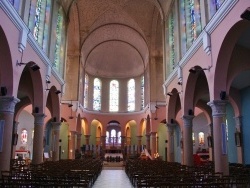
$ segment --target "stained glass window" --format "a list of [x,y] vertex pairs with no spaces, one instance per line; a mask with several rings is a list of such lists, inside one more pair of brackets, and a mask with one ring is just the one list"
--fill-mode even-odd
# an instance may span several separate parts
[[115,112],[118,111],[119,99],[119,85],[118,81],[114,80],[113,79],[110,83],[110,99],[109,103],[110,109],[111,112]]
[[100,79],[96,78],[94,80],[94,85],[93,100],[93,109],[96,110],[101,110],[101,83]]
[[200,1],[198,0],[181,0],[180,5],[180,13],[181,25],[182,45],[182,54],[183,56],[186,52],[188,50],[200,33],[202,28],[201,23],[200,3]]
[[85,74],[85,81],[84,86],[85,84],[84,89],[84,108],[87,108],[88,106],[88,90],[89,78],[87,74]]
[[19,13],[20,4],[20,0],[9,0],[9,1],[13,6],[18,13]]
[[142,76],[141,79],[141,109],[144,109],[144,95],[145,97],[144,92],[144,76]]
[[109,143],[109,133],[110,132],[106,131],[106,143]]
[[27,144],[28,138],[28,133],[26,129],[23,129],[21,133],[21,143],[23,144]]
[[175,37],[174,35],[175,31],[175,24],[174,15],[172,11],[170,15],[169,16],[168,21],[169,35],[168,33],[169,41],[168,39],[169,43],[169,51],[170,55],[169,62],[169,66],[170,70],[173,70],[175,65],[175,39],[174,41]]
[[134,79],[130,79],[128,83],[128,111],[134,111],[135,109],[135,81]]
[[221,6],[224,1],[225,0],[209,0],[209,6],[210,20],[213,16],[218,10]]
[[199,144],[202,145],[204,144],[204,133],[203,132],[199,132],[198,136],[199,138]]
[[117,135],[118,139],[118,143],[121,144],[121,131],[119,131]]
[[31,0],[30,4],[29,17],[28,25],[29,29],[33,32],[33,35],[35,39],[45,52],[47,51],[48,41],[49,30],[51,10],[51,0]]
[[58,11],[57,15],[56,30],[54,34],[55,34],[55,39],[56,37],[55,44],[54,59],[54,63],[53,65],[61,76],[63,77],[64,69],[64,55],[65,49],[64,51],[65,45],[65,26],[63,12],[62,8],[61,7]]

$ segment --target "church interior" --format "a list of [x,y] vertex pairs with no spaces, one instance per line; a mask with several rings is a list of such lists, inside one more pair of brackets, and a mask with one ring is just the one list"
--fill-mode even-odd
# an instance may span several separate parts
[[63,0],[0,0],[0,187],[104,187],[160,187],[250,187],[250,125],[250,1],[245,0]]

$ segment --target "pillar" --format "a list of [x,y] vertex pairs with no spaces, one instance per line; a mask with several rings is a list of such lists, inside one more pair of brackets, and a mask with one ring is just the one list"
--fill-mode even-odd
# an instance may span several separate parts
[[150,134],[146,134],[146,147],[149,152],[151,151],[150,144]]
[[137,153],[141,153],[141,150],[142,146],[141,148],[142,142],[142,136],[137,136],[137,146],[138,144],[137,149]]
[[74,131],[70,131],[69,140],[68,144],[69,142],[69,159],[75,159],[75,138],[76,132]]
[[191,166],[193,166],[193,148],[192,131],[192,121],[194,117],[195,116],[189,115],[184,115],[182,118],[184,123],[183,126],[183,153],[184,165]]
[[168,130],[167,128],[167,139],[168,137],[167,144],[167,161],[170,162],[174,162],[174,130],[175,124],[169,124],[168,122],[167,126]]
[[11,155],[12,145],[12,141],[13,127],[13,123],[15,107],[16,103],[20,102],[18,101],[20,100],[14,97],[2,96],[0,96],[0,120],[2,120],[2,127],[1,125],[3,131],[1,131],[3,135],[0,135],[1,139],[2,137],[2,142],[0,146],[1,150],[0,151],[0,171],[6,171],[10,170],[10,161],[12,157]]
[[153,158],[155,153],[156,155],[156,132],[151,132],[151,155]]
[[80,133],[78,133],[76,134],[77,138],[76,149],[79,149],[77,150],[81,151],[81,138],[82,134]]
[[209,132],[208,135],[209,137],[207,138],[211,139],[208,141],[211,142],[209,147],[209,145],[208,145],[209,159],[209,161],[213,161],[213,155],[214,157],[213,148],[213,138],[212,134],[213,136],[212,131],[213,133],[212,128],[212,124],[208,124],[209,130],[208,128]]
[[33,113],[34,119],[34,130],[33,147],[33,156],[32,163],[35,164],[39,164],[43,162],[43,155],[44,147],[43,149],[44,137],[44,132],[43,128],[45,115],[42,113]]
[[225,128],[226,122],[225,124],[226,111],[226,107],[227,101],[223,100],[215,100],[207,103],[212,108],[213,124],[213,135],[214,145],[213,143],[214,149],[214,156],[215,172],[220,172],[224,174],[222,175],[228,175],[229,173],[228,157],[226,145],[226,140],[224,139],[226,136]]
[[13,136],[12,141],[13,139],[12,148],[12,159],[15,159],[16,143],[17,145],[18,137],[18,126],[19,122],[14,121],[13,126]]
[[238,163],[243,164],[243,153],[242,138],[242,127],[241,118],[243,117],[239,116],[234,118],[235,119],[235,123],[236,133],[239,134],[237,135],[241,137],[239,139],[240,143],[237,146],[237,155]]
[[101,136],[101,145],[103,150],[107,149],[106,148],[106,136]]
[[53,129],[53,143],[52,158],[53,161],[58,161],[59,159],[59,144],[60,134],[60,130],[61,122],[51,122]]
[[86,145],[90,145],[89,144],[90,135],[85,135],[85,141]]

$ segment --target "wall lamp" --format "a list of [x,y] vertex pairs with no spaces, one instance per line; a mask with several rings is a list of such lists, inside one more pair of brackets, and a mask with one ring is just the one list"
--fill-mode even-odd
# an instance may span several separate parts
[[172,92],[168,92],[167,94],[168,96],[172,96],[174,94]]
[[193,67],[189,69],[189,72],[195,74],[197,72],[199,72],[203,70],[210,70],[211,66],[207,68],[201,68]]
[[[40,69],[40,68],[37,64],[33,62],[33,64],[29,66],[33,71],[36,71]],[[19,64],[18,60],[16,64],[18,66],[26,65],[29,63],[25,63],[21,62]]]
[[[57,95],[61,93],[61,91],[60,90],[56,90],[55,93],[56,95],[57,93]],[[50,89],[45,89],[45,91],[50,91]]]
[[241,14],[241,18],[246,20],[250,21],[250,7],[249,7]]

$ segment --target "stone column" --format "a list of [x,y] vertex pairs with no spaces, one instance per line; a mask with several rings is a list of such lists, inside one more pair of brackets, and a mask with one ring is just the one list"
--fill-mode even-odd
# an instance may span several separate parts
[[77,138],[76,149],[79,149],[77,150],[81,151],[81,138],[82,134],[80,133],[78,133],[76,134]]
[[101,136],[101,145],[103,150],[107,149],[106,148],[106,136]]
[[90,135],[85,135],[85,141],[86,145],[90,145],[89,144]]
[[192,121],[194,117],[195,116],[189,115],[184,115],[182,118],[184,123],[183,126],[183,145],[184,165],[191,166],[193,166],[193,148],[192,131]]
[[75,159],[75,138],[76,132],[74,131],[70,131],[69,140],[69,159]]
[[170,162],[174,162],[174,130],[175,124],[169,124],[168,122],[167,126],[168,130],[167,131],[167,139],[168,137],[167,144],[167,161]]
[[125,146],[126,137],[125,136],[121,136],[121,150],[124,150]]
[[156,152],[156,132],[151,132],[151,155],[154,159],[154,155]]
[[44,132],[43,128],[45,115],[42,113],[33,113],[34,119],[34,130],[33,147],[33,156],[32,163],[35,164],[39,164],[43,162],[43,155],[44,147],[43,149],[44,137]]
[[137,149],[137,153],[141,153],[141,150],[142,146],[141,148],[142,142],[142,136],[137,136],[137,146],[138,144]]
[[18,133],[17,129],[18,131],[18,126],[19,122],[14,121],[13,128],[13,133],[12,142],[13,140],[12,147],[12,159],[15,159],[16,143],[17,145],[18,137]]
[[2,135],[0,135],[1,138],[2,136],[2,142],[0,146],[1,150],[0,151],[0,171],[9,171],[10,169],[10,163],[12,156],[11,157],[12,142],[13,126],[13,122],[15,107],[16,103],[20,102],[18,101],[20,100],[14,97],[2,96],[0,96],[0,119],[2,122]]
[[239,137],[240,141],[239,139],[240,142],[238,146],[237,147],[237,155],[238,163],[243,164],[243,154],[242,139],[242,125],[241,121],[242,117],[240,115],[239,117],[235,117],[235,122],[236,132],[240,138]]
[[209,154],[209,161],[213,161],[213,157],[214,153],[213,152],[213,138],[212,134],[213,136],[212,131],[213,133],[212,128],[212,124],[208,124],[209,130],[209,134],[208,135],[211,142],[210,144],[212,145],[208,146]]
[[151,148],[150,147],[150,134],[146,134],[146,147],[149,152],[150,152]]
[[226,107],[227,101],[223,100],[215,100],[207,103],[212,108],[213,124],[213,128],[214,152],[214,156],[215,172],[220,172],[224,174],[222,175],[227,175],[229,174],[229,170],[227,150],[226,141],[225,139],[226,135],[225,128],[226,122],[225,124],[226,111]]
[[52,158],[53,161],[58,161],[59,159],[59,144],[60,134],[60,130],[61,122],[51,122],[53,129],[53,143]]

